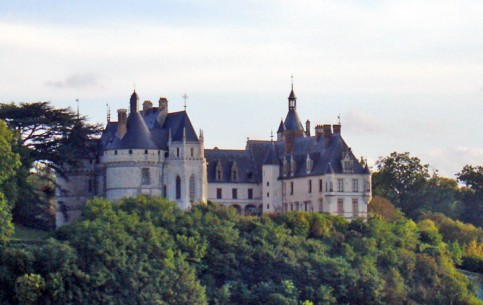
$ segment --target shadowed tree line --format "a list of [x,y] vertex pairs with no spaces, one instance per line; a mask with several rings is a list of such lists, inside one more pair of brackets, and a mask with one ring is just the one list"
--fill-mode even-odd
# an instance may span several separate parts
[[91,200],[83,212],[81,220],[61,228],[56,232],[56,237],[41,246],[5,245],[0,248],[0,303],[7,304],[275,304],[481,304],[474,295],[474,285],[465,277],[455,270],[453,258],[436,225],[432,220],[426,219],[417,223],[401,215],[389,222],[380,217],[372,217],[366,222],[357,219],[349,223],[341,217],[315,213],[297,212],[259,217],[241,217],[232,209],[213,204],[195,206],[187,211],[181,211],[175,204],[164,199],[140,196],[113,203],[103,199]]

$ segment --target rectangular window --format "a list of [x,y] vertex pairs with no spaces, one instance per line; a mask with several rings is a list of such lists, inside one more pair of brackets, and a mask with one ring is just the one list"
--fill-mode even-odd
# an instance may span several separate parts
[[190,149],[190,156],[193,157],[194,157],[194,149],[192,146]]
[[167,186],[165,185],[163,185],[163,195],[166,199],[168,197],[167,190]]
[[294,182],[290,182],[290,195],[293,195],[294,193]]
[[329,191],[332,192],[333,192],[333,182],[330,182],[329,185]]
[[358,179],[353,179],[353,192],[359,192],[359,186]]
[[176,148],[176,156],[179,157],[180,152],[179,148]]
[[285,197],[286,193],[286,182],[283,182],[282,187],[282,195],[284,195]]
[[149,169],[147,168],[142,168],[142,177],[141,181],[142,185],[149,185],[150,183],[150,178]]
[[341,216],[345,215],[344,214],[344,200],[341,198],[340,197],[337,201],[337,214]]
[[358,217],[359,215],[359,209],[358,200],[356,199],[352,199],[352,203],[353,217]]
[[222,190],[221,188],[217,188],[216,191],[216,195],[217,197],[215,198],[219,199],[222,199]]
[[232,199],[237,199],[238,198],[237,194],[237,190],[238,189],[234,188],[232,190]]
[[312,180],[309,179],[308,182],[308,193],[311,193],[312,191]]
[[323,180],[321,179],[319,179],[319,192],[323,192]]
[[269,196],[269,192],[268,191],[266,195],[267,195],[268,198]]
[[268,205],[267,203],[267,209],[271,208],[270,207],[269,203]]
[[344,180],[342,179],[337,179],[338,191],[339,192],[344,192]]
[[270,185],[268,181],[267,181],[266,185],[269,186]]
[[254,189],[250,188],[248,190],[248,199],[253,199],[253,190]]

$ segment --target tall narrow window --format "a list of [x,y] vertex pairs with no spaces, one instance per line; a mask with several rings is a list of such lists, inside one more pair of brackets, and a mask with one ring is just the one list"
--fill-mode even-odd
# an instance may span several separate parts
[[290,182],[290,195],[293,195],[294,193],[294,182]]
[[353,179],[353,192],[359,192],[359,183],[358,179]]
[[176,199],[181,199],[181,179],[178,175],[176,178]]
[[358,217],[359,215],[359,209],[358,200],[356,199],[352,199],[352,203],[353,217]]
[[231,173],[231,180],[234,181],[238,181],[238,167],[236,161],[235,161],[232,166]]
[[341,216],[345,215],[344,214],[344,200],[341,198],[340,197],[337,201],[337,214]]
[[308,193],[312,193],[312,180],[309,179],[308,182]]
[[338,191],[339,192],[344,192],[344,180],[342,179],[337,179]]
[[222,190],[221,188],[217,188],[216,191],[217,200],[218,199],[222,199]]
[[194,201],[195,199],[195,179],[194,175],[191,175],[189,181],[189,187],[190,197],[190,201]]
[[176,148],[176,156],[179,157],[180,153],[180,152],[179,148]]
[[248,194],[248,199],[253,199],[253,189],[251,188],[248,189],[248,193],[247,196]]
[[216,179],[217,181],[221,181],[223,177],[223,169],[221,163],[221,161],[218,161],[216,167]]
[[194,149],[192,146],[190,149],[190,156],[193,157],[194,157]]
[[142,168],[142,172],[141,183],[143,185],[149,185],[150,183],[150,177],[149,168]]
[[323,190],[323,180],[321,179],[319,179],[319,192],[322,192]]
[[163,195],[166,199],[168,197],[167,188],[167,186],[165,185],[163,185]]
[[232,199],[237,199],[238,198],[237,194],[237,190],[238,189],[234,188],[232,190]]

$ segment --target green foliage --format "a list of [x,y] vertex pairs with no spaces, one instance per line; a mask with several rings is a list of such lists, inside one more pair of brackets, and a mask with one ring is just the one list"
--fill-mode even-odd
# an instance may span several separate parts
[[[469,281],[453,269],[452,259],[455,245],[447,247],[438,231],[438,222],[424,219],[417,224],[401,216],[389,222],[380,217],[373,217],[365,221],[355,220],[350,223],[339,217],[305,212],[255,217],[241,217],[232,209],[213,204],[195,206],[187,211],[180,211],[175,204],[162,199],[141,196],[113,203],[98,198],[89,202],[80,221],[61,228],[57,233],[58,238],[38,247],[11,245],[0,249],[0,286],[5,287],[0,293],[0,304],[17,304],[20,299],[20,288],[28,299],[23,300],[40,304],[302,304],[478,304]],[[26,280],[31,274],[38,275],[34,281]]]
[[40,296],[46,285],[44,280],[41,275],[35,274],[26,274],[16,279],[15,286],[15,291],[20,305],[31,305],[36,304]]
[[10,208],[4,198],[3,194],[1,192],[0,195],[0,245],[9,241],[14,231],[14,227],[11,220],[12,220],[12,216],[10,210]]
[[[91,139],[98,136],[101,130],[100,126],[88,124],[85,117],[79,117],[71,110],[67,108],[56,109],[49,102],[35,102],[37,103],[0,104],[0,120],[4,120],[15,133],[15,140],[12,144],[12,150],[20,156],[21,166],[16,172],[14,179],[9,179],[3,189],[8,201],[16,206],[13,211],[14,222],[40,229],[52,229],[55,223],[53,215],[54,178],[53,171],[58,175],[63,176],[66,169],[77,166],[79,160],[91,157],[94,146]],[[0,159],[0,169],[2,164]]]
[[11,205],[5,199],[3,191],[9,187],[4,183],[7,181],[13,176],[14,176],[17,169],[20,165],[20,157],[12,150],[12,144],[14,140],[14,134],[7,127],[4,121],[0,120],[0,245],[9,241],[13,233],[13,229],[11,210]]

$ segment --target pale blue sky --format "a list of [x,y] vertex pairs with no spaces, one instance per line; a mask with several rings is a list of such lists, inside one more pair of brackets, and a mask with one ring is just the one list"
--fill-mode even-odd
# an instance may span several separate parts
[[75,107],[75,98],[80,100],[82,113],[88,115],[92,121],[105,122],[107,102],[115,118],[116,108],[126,108],[134,83],[141,99],[155,102],[162,96],[169,98],[171,111],[183,109],[182,94],[188,93],[188,111],[195,127],[204,129],[207,148],[243,148],[247,139],[269,139],[271,130],[276,130],[281,117],[285,117],[290,86],[290,75],[294,74],[299,114],[303,121],[310,118],[312,125],[335,122],[341,113],[343,135],[357,156],[367,156],[372,162],[394,151],[408,151],[451,178],[465,164],[482,164],[483,156],[483,30],[483,1],[473,1],[213,1],[0,1],[0,102],[51,100],[54,105]]

